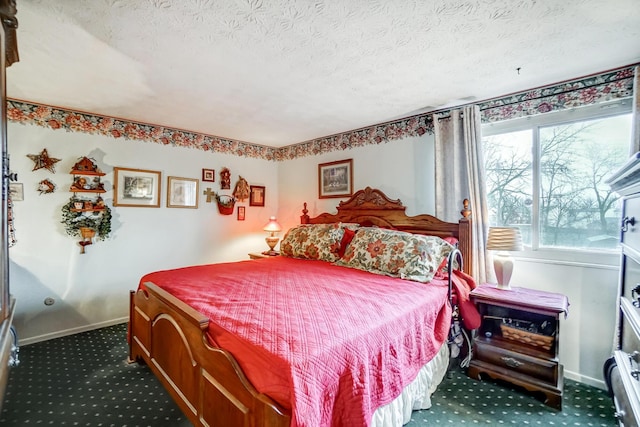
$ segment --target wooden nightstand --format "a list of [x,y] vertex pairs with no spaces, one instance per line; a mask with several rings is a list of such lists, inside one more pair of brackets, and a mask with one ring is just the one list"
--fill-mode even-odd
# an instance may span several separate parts
[[471,294],[471,299],[475,302],[482,317],[481,325],[474,339],[473,348],[473,356],[467,373],[470,377],[480,380],[483,373],[494,379],[500,379],[522,387],[529,391],[544,393],[546,404],[560,410],[562,406],[563,382],[563,366],[559,363],[558,350],[560,327],[559,317],[561,313],[568,314],[568,298],[560,294],[515,287],[510,290],[501,290],[490,284],[481,284]]
[[268,258],[275,256],[279,256],[279,254],[275,255],[269,255],[262,253],[258,252],[260,253],[250,253],[248,254],[249,258],[253,260],[257,259]]

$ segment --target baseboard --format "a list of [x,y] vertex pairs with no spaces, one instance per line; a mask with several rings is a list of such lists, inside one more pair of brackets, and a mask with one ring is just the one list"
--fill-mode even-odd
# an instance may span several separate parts
[[607,390],[606,384],[605,384],[604,380],[590,377],[574,372],[565,370],[564,373],[565,378],[587,385],[595,387],[603,390]]
[[24,346],[40,342],[84,332],[128,322],[129,318],[128,316],[107,321],[64,330],[19,340],[19,346]]

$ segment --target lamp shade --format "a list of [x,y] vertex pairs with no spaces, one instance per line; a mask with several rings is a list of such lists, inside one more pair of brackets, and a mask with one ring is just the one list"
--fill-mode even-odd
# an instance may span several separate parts
[[275,216],[271,216],[268,223],[264,226],[263,230],[269,232],[278,232],[282,230],[281,226],[280,225],[277,221]]
[[490,227],[486,247],[487,250],[492,250],[499,251],[493,257],[495,275],[498,283],[497,285],[498,289],[507,290],[511,289],[509,284],[514,266],[514,261],[508,253],[502,253],[508,251],[518,251],[523,250],[523,246],[521,234],[519,229],[515,227]]
[[509,251],[519,251],[523,250],[522,236],[518,227],[490,227],[486,247],[487,250]]

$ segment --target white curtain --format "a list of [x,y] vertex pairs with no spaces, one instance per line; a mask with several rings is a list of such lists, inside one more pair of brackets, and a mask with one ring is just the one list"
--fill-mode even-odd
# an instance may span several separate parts
[[435,144],[435,179],[436,217],[449,222],[456,222],[460,219],[463,199],[467,198],[470,202],[473,236],[474,257],[472,266],[473,276],[478,283],[487,282],[488,272],[485,245],[488,226],[485,176],[481,137],[481,127],[479,107],[475,105],[452,110],[448,116],[442,114],[434,116]]

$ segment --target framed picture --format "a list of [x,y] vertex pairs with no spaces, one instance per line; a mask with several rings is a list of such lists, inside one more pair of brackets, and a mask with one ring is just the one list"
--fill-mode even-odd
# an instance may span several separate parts
[[198,208],[198,192],[199,182],[197,179],[168,176],[167,203],[167,207],[178,208]]
[[24,200],[24,196],[23,183],[9,183],[9,189],[10,197],[12,201],[22,201]]
[[202,171],[202,181],[207,182],[214,182],[215,180],[215,170],[211,169],[207,169],[203,168]]
[[353,159],[348,159],[339,161],[324,163],[318,165],[318,178],[319,198],[329,198],[348,197],[353,194]]
[[258,186],[250,185],[250,201],[249,206],[265,206],[265,186]]
[[114,197],[113,205],[125,207],[160,207],[161,172],[157,171],[114,167]]
[[245,206],[238,206],[237,209],[237,220],[240,221],[244,221],[245,219]]

